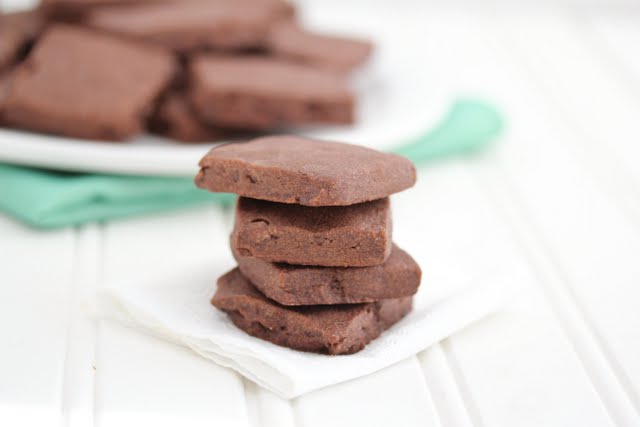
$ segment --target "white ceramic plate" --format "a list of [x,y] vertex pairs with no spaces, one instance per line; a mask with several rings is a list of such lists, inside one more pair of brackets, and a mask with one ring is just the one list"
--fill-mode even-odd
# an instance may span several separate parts
[[[362,9],[341,6],[337,14],[337,3],[314,2],[305,5],[303,18],[308,26],[318,29],[363,35],[374,40],[377,50],[369,66],[359,72],[352,81],[359,95],[358,121],[354,127],[326,127],[293,131],[299,134],[360,144],[378,148],[390,147],[429,129],[447,107],[447,100],[441,85],[432,79],[428,67],[415,52],[415,42],[411,43],[411,31],[392,31],[398,24],[390,24],[390,20],[408,23],[409,17],[397,14],[390,16],[384,6],[378,5],[367,14],[362,14]],[[198,161],[212,144],[177,144],[165,139],[144,135],[126,143],[115,143],[76,139],[0,128],[0,161],[63,170],[128,174],[192,176],[196,170]]]

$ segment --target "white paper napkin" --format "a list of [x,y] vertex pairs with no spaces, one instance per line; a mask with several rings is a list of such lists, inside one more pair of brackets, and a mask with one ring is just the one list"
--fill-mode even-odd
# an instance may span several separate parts
[[423,286],[414,299],[414,311],[357,354],[344,356],[328,356],[290,350],[250,336],[235,327],[224,313],[213,307],[209,301],[215,291],[215,281],[230,265],[194,268],[155,280],[150,283],[123,284],[100,291],[100,301],[103,312],[110,316],[172,342],[186,346],[202,356],[219,364],[233,369],[262,386],[286,398],[292,398],[307,392],[368,374],[393,364],[421,351],[498,309],[505,299],[505,287],[500,279],[485,277],[482,283],[474,283],[462,288],[453,286],[450,294],[439,292],[436,299],[430,294],[428,284]]

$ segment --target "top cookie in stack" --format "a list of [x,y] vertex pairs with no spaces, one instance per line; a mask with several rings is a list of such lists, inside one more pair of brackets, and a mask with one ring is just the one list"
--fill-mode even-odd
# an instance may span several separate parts
[[412,186],[416,178],[415,168],[410,161],[402,157],[348,144],[312,140],[291,136],[274,136],[213,148],[200,162],[201,169],[196,178],[196,185],[211,191],[236,193],[241,196],[237,203],[235,225],[231,238],[231,248],[239,267],[219,279],[217,292],[212,301],[215,306],[227,312],[237,326],[252,335],[295,349],[333,354],[344,354],[359,351],[384,330],[402,318],[411,309],[411,296],[419,289],[421,270],[409,255],[393,244],[389,196]]

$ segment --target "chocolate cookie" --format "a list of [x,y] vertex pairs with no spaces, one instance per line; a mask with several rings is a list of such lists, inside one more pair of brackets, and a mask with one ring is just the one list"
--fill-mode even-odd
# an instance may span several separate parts
[[22,41],[18,34],[14,32],[4,30],[0,25],[0,71],[6,70],[9,66],[13,64],[18,55]]
[[167,1],[169,0],[40,0],[40,8],[47,17],[52,20],[70,23],[78,23],[93,9],[104,6],[114,6],[118,5],[127,6],[138,4],[142,4]]
[[56,25],[44,34],[26,61],[22,63],[16,71],[6,99],[4,119],[13,126],[71,136],[112,140],[123,140],[136,134],[142,129],[144,116],[150,112],[151,104],[174,74],[174,60],[171,54],[162,49],[121,40],[105,35],[67,25]]
[[410,160],[400,156],[383,153],[360,146],[307,139],[293,136],[273,136],[256,139],[246,143],[229,144],[213,148],[200,162],[201,169],[195,180],[198,186],[212,191],[236,193],[242,196],[284,203],[290,203],[311,206],[333,206],[348,205],[383,198],[413,186],[416,179],[416,170]]
[[366,61],[372,52],[372,44],[368,41],[335,36],[323,35],[307,31],[290,22],[282,22],[270,30],[268,40],[268,51],[273,55],[303,63],[344,73],[352,70]]
[[41,0],[41,8],[59,17],[72,17],[76,18],[85,16],[85,14],[100,7],[107,6],[126,6],[150,4],[164,2],[183,3],[192,2],[190,3],[213,4],[223,8],[225,4],[234,3],[238,4],[243,3],[248,6],[269,7],[274,13],[282,19],[291,18],[296,14],[294,4],[286,0]]
[[191,1],[159,2],[125,6],[97,8],[89,13],[84,21],[87,25],[113,33],[159,43],[182,52],[208,48],[232,50],[260,48],[264,46],[269,28],[279,17],[278,11],[272,7],[272,2],[239,0],[235,1]]
[[29,11],[25,12],[20,12],[0,14],[0,71],[7,69],[23,56],[28,47],[38,35],[44,27],[45,22],[40,13],[36,11]]
[[309,207],[276,203],[240,197],[237,204],[235,225],[231,239],[231,244],[234,251],[241,256],[258,258],[266,261],[302,265],[350,267],[362,267],[381,264],[386,261],[391,251],[392,239],[391,211],[388,198],[355,205],[336,207]]
[[6,98],[9,88],[11,81],[12,76],[10,72],[0,72],[0,125],[3,125],[3,112]]
[[214,142],[219,141],[234,135],[234,132],[221,129],[202,122],[193,112],[189,104],[182,93],[176,92],[171,92],[164,97],[160,102],[151,120],[149,128],[154,133],[172,138],[182,142]]
[[234,256],[242,273],[253,285],[270,299],[287,306],[344,304],[372,302],[384,299],[404,297],[414,295],[420,285],[421,271],[416,262],[405,252],[394,245],[388,259],[382,264],[374,266],[356,268],[301,266],[263,261],[257,258],[243,257],[234,251]]
[[251,335],[291,349],[331,354],[350,354],[362,350],[367,344],[405,316],[411,309],[412,297],[385,300],[374,303],[347,305],[296,307],[285,307],[267,299],[254,288],[248,280],[241,275],[237,268],[218,279],[218,289],[212,300],[214,306],[226,312],[236,326]]
[[199,114],[208,121],[222,126],[264,130],[277,128],[283,125],[300,124],[351,124],[354,120],[354,100],[345,80],[334,73],[301,64],[297,64],[265,57],[216,57],[203,55],[196,58],[190,65],[192,82],[191,99]]

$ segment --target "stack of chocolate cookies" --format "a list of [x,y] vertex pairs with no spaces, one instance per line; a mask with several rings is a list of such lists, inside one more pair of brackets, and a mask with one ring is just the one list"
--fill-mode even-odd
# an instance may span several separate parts
[[312,140],[291,136],[271,136],[244,143],[229,144],[213,148],[201,161],[196,183],[199,187],[216,192],[228,192],[240,195],[236,209],[235,226],[231,236],[231,249],[239,266],[218,279],[218,289],[212,301],[213,305],[227,313],[235,325],[249,334],[292,349],[332,354],[347,354],[359,351],[411,310],[412,298],[420,285],[421,271],[415,261],[392,242],[392,224],[389,196],[412,186],[416,178],[415,168],[410,161],[402,157],[348,144]]

